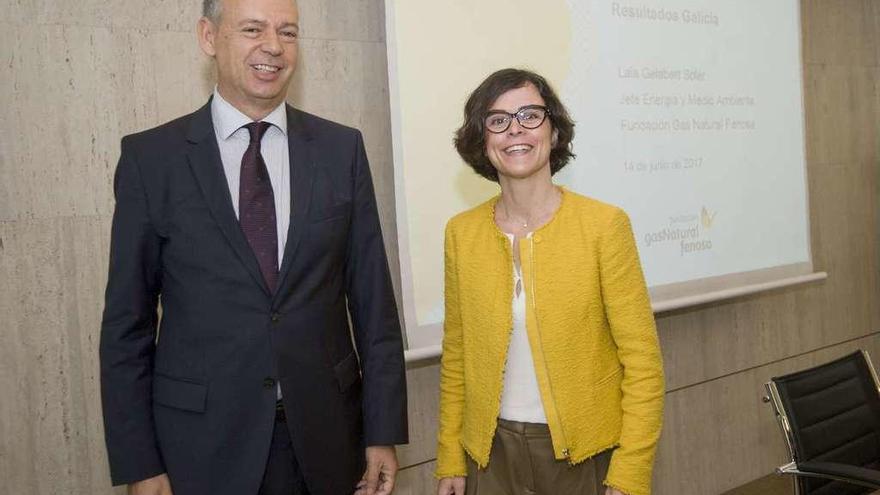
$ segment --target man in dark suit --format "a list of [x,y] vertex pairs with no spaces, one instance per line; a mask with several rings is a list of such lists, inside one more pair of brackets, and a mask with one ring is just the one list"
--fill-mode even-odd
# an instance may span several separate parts
[[297,62],[298,16],[295,0],[206,0],[198,29],[200,47],[217,62],[218,82],[212,99],[198,111],[153,129],[125,137],[115,180],[116,208],[113,220],[109,275],[100,344],[102,393],[107,446],[113,484],[128,484],[130,494],[336,495],[391,493],[397,468],[394,445],[407,442],[405,377],[400,330],[366,155],[360,132],[284,105],[286,92]]

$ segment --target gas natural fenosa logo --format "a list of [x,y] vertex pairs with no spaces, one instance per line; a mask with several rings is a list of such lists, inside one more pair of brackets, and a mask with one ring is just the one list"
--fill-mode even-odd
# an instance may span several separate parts
[[680,214],[669,217],[669,222],[667,227],[644,234],[643,239],[644,246],[649,249],[661,247],[670,243],[677,243],[679,256],[683,256],[711,250],[713,245],[709,235],[709,230],[714,226],[717,213],[709,210],[706,206],[702,206],[699,214]]

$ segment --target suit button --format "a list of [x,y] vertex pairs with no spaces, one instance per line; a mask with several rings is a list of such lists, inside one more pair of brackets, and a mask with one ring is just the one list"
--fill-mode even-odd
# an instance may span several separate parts
[[276,312],[271,314],[271,320],[273,323],[277,323],[279,322],[281,318],[279,313]]
[[266,377],[263,381],[263,386],[268,389],[274,387],[276,383],[276,380],[270,377]]

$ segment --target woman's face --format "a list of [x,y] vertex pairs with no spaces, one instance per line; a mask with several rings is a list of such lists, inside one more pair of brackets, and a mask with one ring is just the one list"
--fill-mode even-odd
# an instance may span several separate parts
[[[551,120],[549,116],[536,128],[528,129],[520,125],[517,119],[512,118],[508,129],[500,133],[495,133],[485,130],[486,155],[498,172],[500,178],[505,177],[517,179],[524,179],[532,176],[539,172],[547,172],[549,176],[551,150],[556,139],[556,132],[552,128]],[[523,87],[512,89],[502,94],[489,108],[489,112],[498,110],[512,114],[529,105],[545,106],[545,102],[534,85],[528,83]]]

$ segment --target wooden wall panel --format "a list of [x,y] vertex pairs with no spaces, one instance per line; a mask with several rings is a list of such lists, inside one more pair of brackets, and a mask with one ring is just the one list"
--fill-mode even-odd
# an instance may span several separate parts
[[848,66],[815,63],[807,65],[804,70],[804,89],[807,124],[807,150],[811,173],[815,168],[835,164],[870,163],[877,155],[876,139],[880,129],[876,113],[876,96],[877,66]]
[[772,472],[778,466],[785,463],[787,453],[783,439],[770,405],[763,402],[764,384],[771,378],[820,364],[862,348],[870,352],[876,366],[880,361],[880,333],[779,361],[773,362],[668,393],[665,412],[664,428],[658,452],[654,481],[657,494],[716,494],[736,487]]
[[878,65],[878,56],[880,44],[880,31],[877,26],[878,8],[876,0],[801,0],[804,63],[808,64],[812,63],[854,66]]
[[439,366],[435,364],[429,364],[410,368],[407,373],[410,444],[398,448],[398,460],[402,466],[409,466],[421,464],[434,459],[436,450],[436,438],[438,423],[439,383]]
[[436,467],[436,462],[433,461],[405,468],[400,473],[394,493],[396,495],[431,495],[436,493],[436,482],[433,477],[433,472]]

